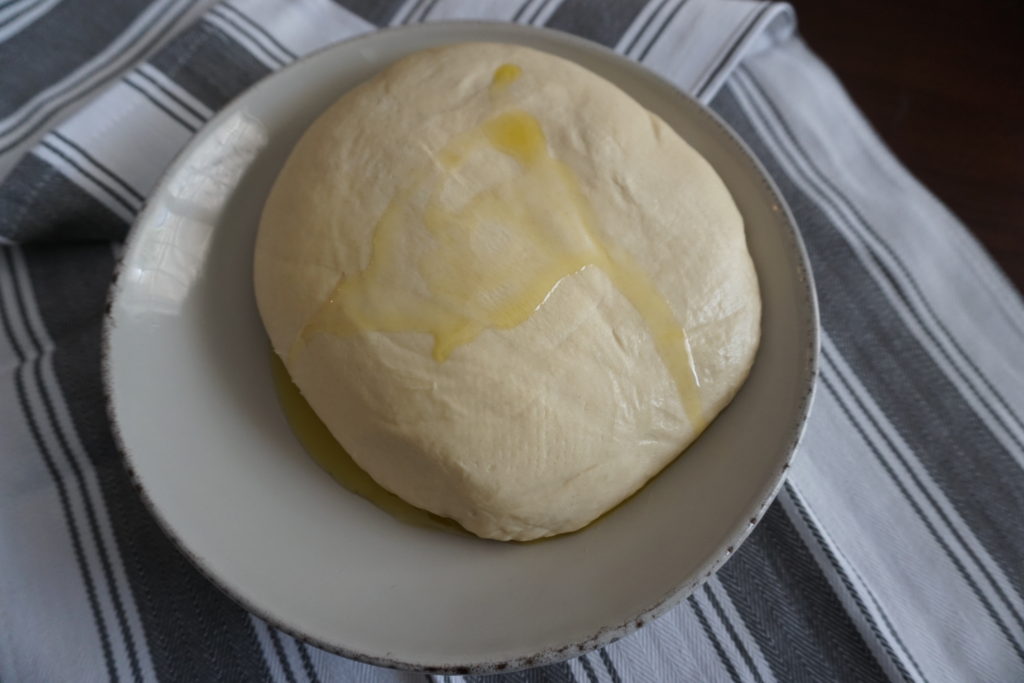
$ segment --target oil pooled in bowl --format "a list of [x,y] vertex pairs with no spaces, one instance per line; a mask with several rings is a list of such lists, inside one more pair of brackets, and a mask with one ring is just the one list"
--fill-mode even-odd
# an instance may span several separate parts
[[276,354],[271,353],[272,376],[277,395],[285,416],[292,430],[307,453],[344,488],[363,498],[401,522],[420,527],[444,531],[465,536],[472,536],[453,520],[438,516],[411,505],[382,487],[360,467],[337,441],[306,401],[298,388],[292,381],[284,364]]
[[[480,540],[453,520],[433,514],[410,504],[381,486],[357,464],[333,436],[308,403],[292,380],[283,362],[275,353],[271,352],[271,367],[273,384],[287,422],[308,455],[337,482],[347,490],[363,498],[400,522],[423,528],[443,531]],[[597,524],[631,500],[648,485],[644,484],[640,489],[584,527],[575,531],[526,541],[510,541],[516,545],[531,545],[552,540],[568,534],[578,533]]]

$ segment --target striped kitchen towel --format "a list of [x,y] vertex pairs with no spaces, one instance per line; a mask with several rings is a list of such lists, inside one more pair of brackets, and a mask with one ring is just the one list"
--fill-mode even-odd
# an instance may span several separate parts
[[667,615],[619,642],[562,664],[508,675],[511,681],[1022,681],[1024,669],[1024,303],[958,221],[896,162],[861,117],[832,75],[799,41],[788,6],[729,0],[224,0],[215,4],[170,0],[0,0],[0,241],[0,375],[0,681],[413,681],[423,675],[379,669],[323,652],[270,627],[224,597],[171,546],[132,490],[111,437],[100,372],[100,329],[107,289],[128,225],[171,158],[215,111],[261,77],[319,47],[384,25],[471,18],[542,24],[595,40],[647,65],[706,102],[738,132],[774,177],[797,219],[814,267],[823,325],[823,364],[817,401],[792,476],[751,537],[713,578]]

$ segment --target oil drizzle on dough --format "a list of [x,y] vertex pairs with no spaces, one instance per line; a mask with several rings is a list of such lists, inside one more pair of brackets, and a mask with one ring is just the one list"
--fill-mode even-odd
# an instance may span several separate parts
[[518,79],[523,74],[520,66],[513,64],[507,63],[498,67],[493,74],[491,86],[492,93],[499,93],[504,90],[507,86]]
[[[298,342],[320,333],[340,335],[362,332],[420,332],[434,336],[433,359],[443,363],[457,347],[470,342],[486,329],[510,329],[528,320],[562,279],[590,266],[600,268],[645,321],[659,355],[674,381],[686,414],[698,432],[706,426],[698,391],[699,381],[686,334],[650,278],[631,257],[602,240],[593,212],[572,169],[551,155],[541,124],[526,111],[511,109],[494,116],[475,129],[457,137],[435,155],[436,164],[393,198],[374,229],[371,256],[366,270],[341,278],[331,295],[302,330]],[[476,154],[496,152],[515,161],[515,171],[456,206],[442,200],[443,190],[451,183],[466,182],[459,170]],[[521,77],[520,67],[505,63],[494,72],[490,89],[493,95]],[[411,267],[419,276],[420,286],[410,288],[408,274]]]

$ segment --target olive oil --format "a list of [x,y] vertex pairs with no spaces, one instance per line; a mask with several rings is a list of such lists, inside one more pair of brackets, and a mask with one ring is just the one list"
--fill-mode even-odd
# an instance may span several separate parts
[[452,520],[435,515],[411,505],[379,485],[351,457],[337,441],[306,401],[297,387],[292,381],[284,364],[278,356],[272,353],[271,363],[273,380],[278,398],[290,427],[307,453],[343,487],[365,499],[400,521],[416,526],[470,536],[462,527]]
[[[599,267],[644,320],[661,360],[674,382],[686,415],[698,432],[707,426],[699,396],[699,380],[686,333],[649,276],[629,255],[603,240],[592,209],[573,170],[552,155],[540,121],[526,111],[508,108],[454,139],[435,155],[435,162],[393,198],[374,229],[371,257],[364,271],[340,277],[332,293],[300,333],[297,345],[320,333],[340,335],[364,332],[420,332],[433,336],[433,358],[442,363],[461,345],[470,343],[485,329],[510,329],[526,321],[541,306],[560,281],[588,267]],[[443,187],[459,181],[460,170],[469,158],[482,150],[514,160],[516,172],[453,207],[440,200]],[[403,273],[402,249],[416,229],[427,231],[431,244],[414,264],[424,287],[420,290],[396,283],[395,273]],[[495,71],[490,88],[496,98],[522,76],[518,65],[504,64]],[[486,246],[501,243],[501,250]]]

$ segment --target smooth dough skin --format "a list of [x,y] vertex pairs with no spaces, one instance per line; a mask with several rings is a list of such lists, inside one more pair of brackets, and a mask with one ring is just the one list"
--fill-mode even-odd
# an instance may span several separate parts
[[577,530],[627,498],[681,453],[732,398],[749,373],[760,338],[761,301],[740,214],[715,170],[670,128],[613,85],[570,61],[521,47],[495,44],[464,44],[414,53],[344,96],[315,121],[295,147],[266,201],[255,251],[255,293],[269,338],[305,397],[343,447],[378,483],[415,506],[455,520],[478,536],[502,540],[527,540]]

